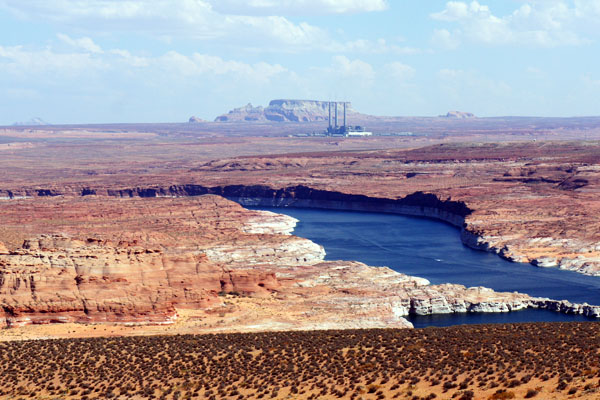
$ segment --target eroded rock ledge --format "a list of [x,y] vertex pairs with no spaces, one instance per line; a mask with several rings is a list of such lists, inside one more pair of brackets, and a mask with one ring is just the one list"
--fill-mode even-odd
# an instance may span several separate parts
[[292,207],[303,207],[405,214],[437,218],[459,227],[463,226],[465,217],[473,211],[463,202],[450,199],[442,199],[431,193],[417,192],[399,199],[382,198],[317,189],[302,185],[277,189],[262,185],[242,185],[208,186],[193,184],[187,185],[173,185],[166,187],[141,187],[121,189],[74,188],[70,190],[48,189],[25,190],[17,193],[10,191],[5,193],[5,198],[51,197],[75,195],[84,196],[95,195],[125,198],[186,197],[212,194],[221,196],[246,206]]

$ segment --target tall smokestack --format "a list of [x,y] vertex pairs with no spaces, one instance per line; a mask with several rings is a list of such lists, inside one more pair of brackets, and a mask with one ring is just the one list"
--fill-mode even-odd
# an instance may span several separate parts
[[338,125],[338,103],[336,102],[334,102],[335,108],[335,126],[337,129]]
[[329,115],[328,120],[329,128],[331,128],[331,101],[328,102]]
[[346,102],[344,102],[343,105],[343,126],[346,127]]

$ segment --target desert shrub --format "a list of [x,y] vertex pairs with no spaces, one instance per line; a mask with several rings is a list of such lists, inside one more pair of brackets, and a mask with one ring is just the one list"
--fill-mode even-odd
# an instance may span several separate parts
[[491,400],[504,400],[513,399],[515,398],[515,394],[513,392],[504,390],[505,389],[501,389],[497,391],[494,394],[488,398]]
[[454,388],[458,386],[453,382],[451,381],[446,381],[443,385],[443,389],[445,390],[449,390]]
[[533,389],[529,389],[525,395],[525,398],[532,398],[536,396],[539,392],[537,390]]

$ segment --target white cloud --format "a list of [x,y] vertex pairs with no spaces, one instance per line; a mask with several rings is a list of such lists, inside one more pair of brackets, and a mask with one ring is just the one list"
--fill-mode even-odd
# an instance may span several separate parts
[[229,14],[248,15],[316,15],[360,13],[365,12],[382,11],[388,8],[386,0],[208,0],[215,10]]
[[387,72],[389,76],[398,81],[405,81],[409,80],[415,76],[416,70],[412,67],[408,65],[404,64],[400,62],[390,62],[392,63],[385,64],[384,68]]
[[387,54],[410,55],[423,53],[423,50],[408,46],[400,46],[394,43],[390,43],[383,38],[375,40],[359,39],[345,42],[329,41],[323,43],[324,49],[336,53],[352,53],[375,54]]
[[431,41],[434,46],[440,47],[444,49],[448,49],[448,50],[457,48],[460,44],[459,35],[455,32],[454,34],[449,31],[445,29],[435,29]]
[[575,11],[577,16],[583,18],[596,18],[600,17],[600,0],[574,0],[575,7]]
[[148,67],[150,64],[150,59],[146,57],[139,56],[133,55],[128,51],[123,49],[111,49],[107,53],[117,56],[121,58],[123,62],[131,67],[139,68]]
[[373,67],[368,63],[362,60],[358,59],[351,60],[345,56],[335,56],[333,59],[333,65],[332,67],[334,72],[346,78],[356,78],[365,81],[370,81],[374,79],[375,75]]
[[226,16],[225,23],[241,38],[252,38],[253,42],[259,42],[261,46],[268,46],[273,44],[273,42],[280,43],[291,46],[303,47],[304,46],[316,46],[327,41],[327,33],[321,29],[306,23],[295,24],[283,17],[279,16],[256,17],[250,16]]
[[461,1],[448,1],[443,11],[431,14],[431,19],[458,25],[458,29],[451,32],[445,29],[435,31],[432,40],[440,43],[442,47],[450,48],[454,45],[463,41],[493,45],[512,45],[517,44],[549,47],[565,45],[581,45],[589,41],[579,34],[578,24],[583,8],[579,5],[572,9],[564,0],[547,0],[543,1],[529,0],[507,16],[495,16],[488,6],[475,1],[469,3]]
[[467,5],[466,3],[458,1],[451,1],[446,4],[446,7],[443,11],[436,13],[430,15],[434,19],[446,21],[459,21],[463,19],[471,17],[474,14],[480,14],[483,10],[485,14],[489,14],[489,10],[486,6],[482,11],[482,6],[478,3],[474,1],[471,5]]
[[0,69],[5,73],[9,73],[15,76],[26,77],[30,74],[46,75],[52,77],[85,73],[108,68],[108,64],[103,60],[93,56],[87,52],[72,52],[58,53],[49,48],[38,50],[30,50],[26,49],[22,46],[0,46]]
[[152,60],[152,63],[171,73],[186,77],[210,75],[228,75],[235,78],[251,79],[262,82],[268,82],[273,76],[288,71],[279,64],[270,64],[262,62],[254,64],[249,64],[237,61],[225,60],[219,57],[210,55],[195,53],[191,56],[187,56],[174,51],[170,51],[157,59]]
[[[0,0],[0,6],[11,11],[20,18],[33,21],[49,21],[59,26],[61,30],[87,32],[93,37],[97,35],[117,35],[124,32],[133,32],[149,36],[168,43],[181,38],[209,41],[213,44],[242,49],[246,52],[295,52],[312,50],[334,53],[395,54],[411,54],[422,53],[420,49],[389,42],[382,38],[374,40],[361,39],[337,40],[326,29],[304,22],[294,22],[285,16],[303,14],[341,14],[384,10],[388,7],[387,0],[192,0],[179,0],[174,2],[170,0],[29,0],[25,2],[20,0]],[[60,33],[59,38],[68,45],[85,49],[90,52],[97,52],[97,47],[90,37],[75,39]]]
[[80,30],[108,33],[123,31],[132,31],[159,37],[186,37],[196,39],[208,39],[212,40],[225,38],[236,41],[243,45],[249,42],[264,39],[290,46],[309,46],[324,39],[324,33],[320,28],[304,23],[295,24],[283,16],[251,16],[222,14],[215,11],[207,1],[199,0],[181,0],[176,2],[164,0],[111,0],[89,1],[47,0],[33,0],[25,2],[18,0],[0,0],[0,4],[21,18],[35,20],[39,19],[52,21],[63,26],[73,26]]
[[128,50],[118,49],[113,49],[105,51],[95,44],[93,54],[87,50],[89,43],[84,41],[85,46],[79,46],[80,41],[64,37],[63,41],[77,45],[79,52],[61,52],[48,48],[36,50],[29,50],[20,46],[8,47],[0,46],[0,70],[19,78],[27,80],[33,80],[46,77],[74,77],[83,74],[87,76],[94,71],[98,72],[117,73],[129,71],[133,68],[141,70],[145,76],[163,75],[166,71],[173,80],[217,76],[225,76],[232,80],[241,79],[246,79],[265,83],[277,75],[288,71],[282,65],[260,62],[252,64],[231,60],[226,60],[221,57],[197,53],[188,56],[175,51],[171,51],[156,57],[148,57],[133,55]]
[[92,39],[88,37],[83,37],[78,39],[74,39],[65,34],[59,33],[56,35],[59,39],[70,46],[84,50],[91,53],[102,53],[102,49],[98,45],[94,43]]

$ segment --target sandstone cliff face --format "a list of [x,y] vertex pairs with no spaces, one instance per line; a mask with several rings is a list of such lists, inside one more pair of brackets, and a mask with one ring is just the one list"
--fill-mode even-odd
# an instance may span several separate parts
[[[329,114],[329,101],[278,99],[270,101],[269,106],[265,108],[261,106],[255,107],[250,103],[243,107],[233,109],[229,113],[219,116],[214,120],[217,122],[247,122],[251,121],[260,122],[272,121],[277,122],[302,122],[327,121]],[[346,111],[348,115],[357,113],[347,102]],[[341,120],[343,113],[342,105],[340,103],[338,110],[338,116]],[[332,107],[332,119],[334,115],[334,110]]]
[[[4,316],[3,321],[6,326],[16,326],[30,323],[111,321],[136,322],[166,322],[175,317],[174,298],[180,296],[182,302],[187,302],[182,289],[178,294],[179,287],[168,286],[168,280],[174,275],[187,273],[188,285],[200,284],[193,301],[211,303],[206,292],[212,289],[208,284],[212,280],[200,272],[190,276],[190,270],[197,270],[201,260],[186,260],[193,263],[193,267],[184,271],[173,266],[185,267],[180,258],[165,256],[162,251],[137,247],[113,247],[100,244],[91,238],[85,242],[61,236],[45,236],[27,241],[22,248],[0,258],[0,295]],[[164,289],[155,291],[150,288],[155,285]],[[153,280],[153,285],[144,284]]]
[[[248,264],[267,263],[275,258],[291,263],[321,254],[323,249],[309,241],[283,234],[290,231],[296,220],[282,216],[271,217],[270,213],[250,212],[235,204],[214,196],[204,196],[196,200],[157,199],[153,201],[101,202],[96,199],[73,202],[63,199],[47,202],[23,201],[3,209],[5,229],[21,229],[36,238],[26,239],[21,246],[0,249],[0,300],[2,321],[5,326],[59,322],[114,322],[169,323],[176,317],[176,309],[201,309],[222,303],[218,294],[224,292],[265,295],[281,287],[274,273],[247,269]],[[231,256],[232,243],[237,243],[238,252],[235,257],[245,257],[248,262],[234,270],[226,266]],[[261,218],[269,221],[258,228]],[[244,233],[257,230],[257,234]]]

